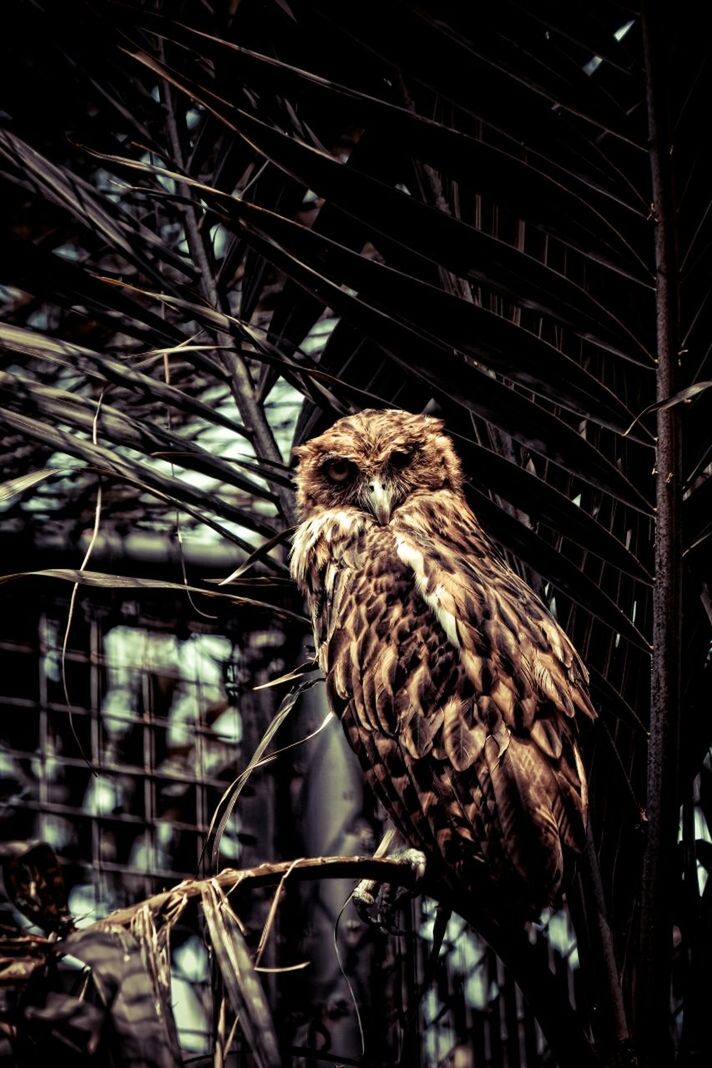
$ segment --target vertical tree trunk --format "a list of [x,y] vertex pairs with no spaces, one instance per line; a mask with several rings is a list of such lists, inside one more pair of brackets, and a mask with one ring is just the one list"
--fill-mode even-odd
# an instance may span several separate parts
[[[671,907],[678,819],[678,750],[680,687],[681,558],[679,525],[681,470],[678,408],[657,412],[655,579],[653,599],[653,652],[651,682],[651,706],[647,790],[648,835],[643,866],[639,971],[637,983],[637,1030],[643,1065],[649,1068],[671,1064],[670,991],[672,937]],[[647,0],[641,5],[653,202],[650,212],[655,230],[657,368],[657,399],[663,400],[675,393],[679,350],[678,300],[679,284],[671,135],[666,83],[667,5],[665,0]]]

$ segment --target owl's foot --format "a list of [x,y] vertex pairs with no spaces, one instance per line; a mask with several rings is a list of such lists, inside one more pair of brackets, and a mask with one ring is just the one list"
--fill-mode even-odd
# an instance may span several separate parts
[[[362,880],[353,891],[352,899],[357,912],[363,922],[392,934],[400,933],[395,924],[395,914],[405,899],[412,895],[412,890],[386,883],[379,883],[373,880]],[[388,860],[406,865],[411,868],[417,883],[424,877],[426,869],[426,857],[422,852],[413,848],[406,848],[388,855]]]
[[422,851],[409,847],[395,852],[389,855],[389,859],[409,866],[418,882],[424,878],[427,864],[425,855]]

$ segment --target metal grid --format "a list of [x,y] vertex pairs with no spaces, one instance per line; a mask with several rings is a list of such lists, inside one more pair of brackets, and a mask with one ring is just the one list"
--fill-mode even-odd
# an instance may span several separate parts
[[[176,638],[167,625],[142,619],[131,601],[109,611],[82,603],[74,613],[67,650],[62,651],[68,615],[67,601],[4,600],[8,606],[0,633],[0,699],[3,721],[0,749],[6,776],[4,817],[6,836],[47,840],[63,860],[71,894],[84,893],[81,915],[100,914],[199,873],[202,849],[212,813],[241,759],[245,720],[256,714],[255,702],[247,695],[236,696],[235,679],[247,655],[232,638],[202,623]],[[241,851],[240,826],[236,816],[222,844],[226,862],[238,863]],[[262,634],[262,652],[278,654],[279,635]]]

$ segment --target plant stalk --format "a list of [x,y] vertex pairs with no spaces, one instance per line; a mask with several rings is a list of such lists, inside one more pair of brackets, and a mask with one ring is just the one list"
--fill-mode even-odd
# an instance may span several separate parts
[[[669,408],[657,414],[655,577],[653,596],[653,645],[647,787],[647,835],[642,877],[639,970],[637,981],[636,1029],[642,1064],[646,1068],[662,1068],[672,1063],[670,996],[672,944],[672,902],[679,807],[678,788],[681,625],[681,560],[680,527],[681,460],[678,408]],[[665,55],[667,5],[661,0],[645,0],[642,6],[642,27],[645,67],[656,272],[657,396],[658,402],[676,393],[679,350],[678,279],[678,254],[675,237],[675,204],[671,141],[666,88]]]

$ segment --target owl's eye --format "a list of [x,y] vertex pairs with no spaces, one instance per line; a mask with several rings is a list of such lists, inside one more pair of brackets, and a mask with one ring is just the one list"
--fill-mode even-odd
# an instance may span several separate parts
[[327,461],[323,468],[324,473],[329,481],[336,484],[341,484],[345,483],[351,479],[355,472],[355,465],[346,459],[337,458]]
[[411,464],[415,451],[412,447],[407,449],[398,449],[393,451],[389,458],[389,463],[391,467],[397,470],[402,470]]

